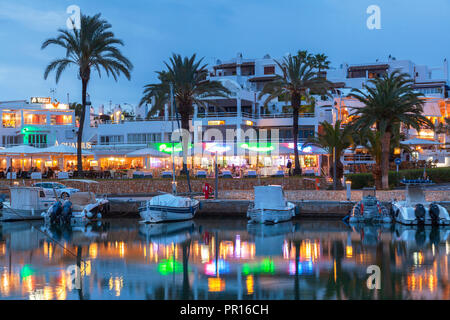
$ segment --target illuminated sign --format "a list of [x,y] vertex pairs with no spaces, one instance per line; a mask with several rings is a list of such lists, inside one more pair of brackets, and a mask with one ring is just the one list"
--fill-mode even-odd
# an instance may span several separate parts
[[244,124],[248,126],[253,126],[254,124],[254,122],[249,120],[244,121]]
[[31,97],[30,101],[32,105],[33,104],[50,104],[51,102],[51,98],[49,97]]
[[[160,152],[169,153],[169,154],[173,152],[182,152],[182,145],[181,143],[177,143],[172,146],[172,143],[156,143],[155,145],[156,149],[160,151]],[[189,143],[188,148],[189,149],[191,149],[193,145]]]
[[[59,144],[57,140],[55,143],[55,146],[62,145],[71,146],[69,147],[77,148],[78,144],[79,143],[73,143],[75,142],[70,143],[66,142],[60,143]],[[81,147],[83,149],[92,149],[92,143],[88,142],[82,142]]]
[[204,150],[205,150],[212,153],[223,153],[231,150],[231,147],[226,145],[219,145],[216,143],[205,143]]
[[240,147],[244,149],[256,152],[269,152],[274,150],[275,149],[274,146],[273,146],[269,144],[260,145],[256,143],[243,143],[239,145],[241,146]]
[[225,125],[225,121],[221,120],[211,120],[213,121],[208,121],[208,125],[211,126]]
[[[311,146],[303,147],[303,145],[302,144],[298,144],[298,150],[305,153],[312,153],[312,148]],[[287,146],[288,148],[293,149],[294,149],[294,143],[288,143]]]

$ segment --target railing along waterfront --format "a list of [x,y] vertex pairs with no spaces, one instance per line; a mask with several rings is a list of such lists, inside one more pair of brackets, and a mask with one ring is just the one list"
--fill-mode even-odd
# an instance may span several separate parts
[[[174,117],[157,117],[145,119],[141,118],[128,119],[124,120],[116,121],[109,120],[101,121],[97,124],[121,124],[131,122],[159,121],[176,121],[181,119],[180,115],[178,118]],[[199,119],[203,119],[210,118],[208,119],[223,118],[238,118],[238,112],[213,112],[211,113],[198,113],[195,117],[191,116],[190,119],[191,120],[195,118]],[[255,119],[269,119],[288,118],[292,118],[292,114],[290,113],[261,114],[259,115],[250,113],[242,112],[241,115],[242,118]],[[299,114],[299,118],[314,118],[316,114],[312,113],[303,113]]]

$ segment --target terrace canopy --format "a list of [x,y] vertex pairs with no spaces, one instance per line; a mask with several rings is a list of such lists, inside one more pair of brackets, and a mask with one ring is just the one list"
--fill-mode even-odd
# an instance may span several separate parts
[[401,144],[406,145],[439,145],[442,144],[436,141],[429,140],[416,138],[415,138],[401,142]]
[[136,157],[143,157],[145,156],[159,158],[165,158],[170,156],[170,155],[159,151],[153,148],[147,148],[143,149],[131,152],[127,154],[127,156]]
[[41,149],[33,147],[26,145],[19,145],[21,146],[17,146],[4,149],[0,150],[0,155],[27,155],[40,154],[44,154],[43,149]]
[[[72,155],[76,155],[77,153],[77,148],[71,146],[65,145],[57,145],[59,146],[54,146],[43,149],[42,150],[44,153],[49,154],[57,154]],[[82,155],[84,156],[93,155],[92,151],[82,150]]]

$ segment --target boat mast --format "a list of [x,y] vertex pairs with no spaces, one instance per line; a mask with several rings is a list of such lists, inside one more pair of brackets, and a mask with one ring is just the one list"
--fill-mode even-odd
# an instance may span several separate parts
[[171,120],[172,132],[171,136],[172,144],[172,167],[173,171],[172,174],[173,178],[172,185],[172,192],[175,196],[177,192],[176,187],[175,173],[176,175],[175,168],[175,162],[174,147],[174,143],[172,135],[173,135],[174,131],[174,108],[173,89],[173,85],[174,84],[170,83],[170,98],[171,116]]

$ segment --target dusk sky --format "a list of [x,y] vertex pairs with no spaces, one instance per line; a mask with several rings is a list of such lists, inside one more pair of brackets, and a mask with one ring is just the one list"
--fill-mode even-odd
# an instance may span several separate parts
[[[123,53],[131,60],[135,67],[130,82],[123,77],[117,82],[104,76],[100,80],[95,72],[88,90],[94,106],[129,103],[135,105],[139,102],[144,85],[155,81],[155,71],[163,69],[163,62],[173,53],[188,55],[196,53],[209,64],[218,59],[224,60],[235,57],[238,52],[242,52],[245,58],[261,58],[267,53],[276,58],[303,49],[328,55],[334,68],[345,62],[351,64],[384,60],[391,54],[398,59],[408,59],[418,64],[441,66],[444,58],[450,58],[449,29],[450,0],[298,0],[294,1],[282,0],[131,0],[127,1],[111,0],[88,1],[84,0],[0,0],[0,101],[28,99],[33,96],[51,96],[50,89],[56,87],[56,98],[65,103],[70,92],[70,102],[81,101],[81,85],[74,67],[68,69],[57,85],[53,73],[47,81],[43,79],[44,69],[51,60],[64,55],[63,49],[55,47],[41,51],[41,44],[47,38],[57,36],[57,28],[66,28],[67,6],[78,5],[84,14],[92,15],[99,12],[112,24],[115,35],[124,41]],[[369,30],[365,24],[369,15],[365,11],[369,5],[378,5],[381,9],[381,30]]]

